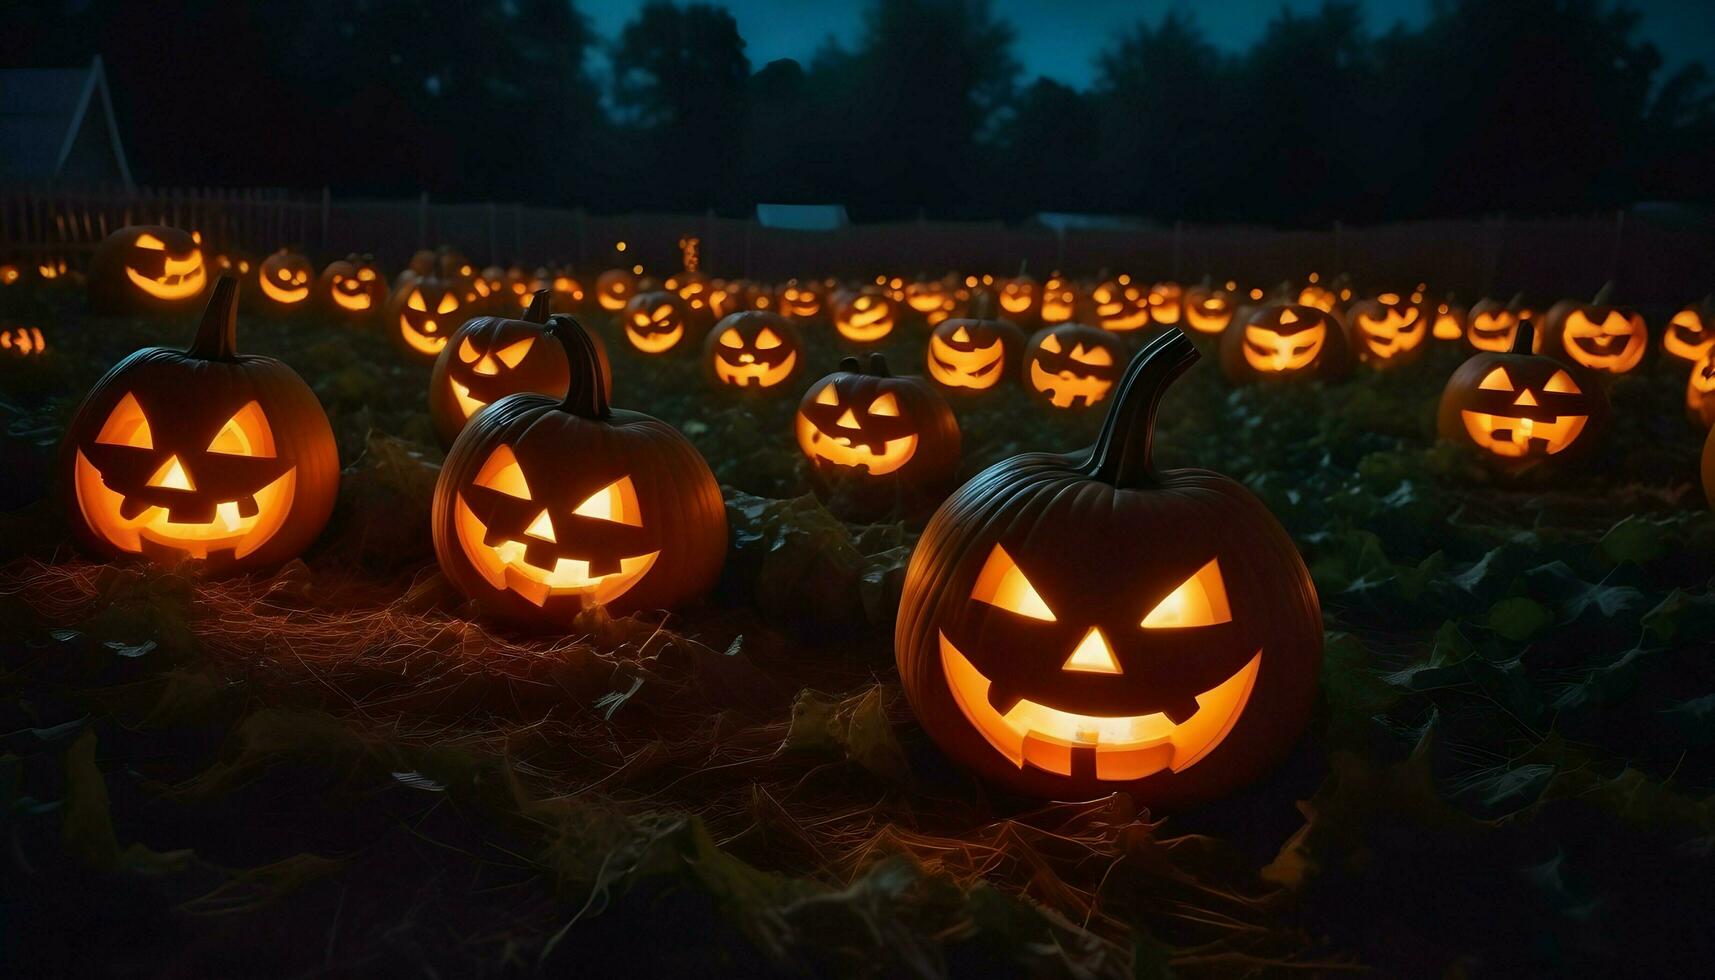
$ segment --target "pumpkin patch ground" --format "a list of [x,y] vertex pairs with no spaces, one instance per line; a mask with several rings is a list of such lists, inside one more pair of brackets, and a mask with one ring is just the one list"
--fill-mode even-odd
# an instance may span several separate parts
[[[1303,738],[1256,750],[1279,760],[1253,781],[1194,807],[1152,810],[1126,793],[1067,803],[1012,796],[939,749],[913,714],[894,666],[894,623],[919,524],[842,522],[819,503],[793,431],[799,396],[849,353],[822,312],[798,323],[799,386],[790,397],[738,399],[714,388],[693,336],[666,355],[638,349],[619,308],[578,317],[609,351],[615,393],[685,434],[719,482],[730,541],[717,585],[671,614],[586,611],[549,636],[515,632],[482,617],[437,570],[430,520],[442,453],[426,404],[429,359],[402,356],[393,320],[362,331],[322,303],[293,316],[240,312],[241,349],[289,363],[326,408],[343,471],[328,527],[302,557],[262,574],[220,580],[149,564],[100,564],[79,550],[50,480],[75,409],[106,368],[141,346],[182,347],[203,319],[198,308],[155,318],[90,313],[81,291],[40,282],[8,295],[19,316],[54,328],[40,356],[0,359],[6,479],[0,529],[0,807],[8,844],[0,888],[7,958],[36,975],[128,973],[147,963],[192,975],[637,973],[748,975],[781,973],[1191,975],[1368,969],[1392,973],[1686,972],[1715,954],[1702,911],[1714,906],[1713,515],[1697,482],[1703,435],[1685,422],[1682,362],[1658,357],[1607,383],[1609,431],[1586,468],[1505,482],[1468,449],[1434,439],[1442,388],[1470,351],[1433,340],[1413,362],[1334,383],[1228,385],[1213,345],[1160,398],[1151,453],[1160,468],[1207,467],[1247,487],[1294,544],[1320,599],[1322,658]],[[1255,556],[1282,553],[1266,523],[1248,518],[1185,534],[1178,562],[1117,583],[1147,627],[1190,624],[1148,609],[1178,581],[1195,582],[1210,633],[1149,640],[1144,653],[1233,636],[1284,652],[1290,583],[1261,573]],[[996,536],[1054,613],[1053,650],[1090,671],[1136,666],[1120,621],[1100,620],[1066,551],[1124,545],[1098,527],[1067,523],[1058,538]],[[962,435],[958,482],[1022,451],[1070,452],[1095,443],[1105,411],[1063,412],[1032,399],[1017,368],[990,394],[950,401]],[[1031,636],[986,613],[983,633],[954,633],[975,663]],[[911,326],[869,345],[894,365],[924,365],[930,333]],[[577,496],[613,475],[587,469],[539,490]],[[990,551],[963,557],[967,591]],[[1123,339],[1126,358],[1160,332]],[[673,506],[649,496],[638,520]]]

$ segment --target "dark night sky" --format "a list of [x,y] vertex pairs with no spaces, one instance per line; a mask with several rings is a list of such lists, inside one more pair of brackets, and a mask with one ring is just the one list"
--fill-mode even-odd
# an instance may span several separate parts
[[[1316,10],[1322,0],[1221,0],[1192,4],[1180,0],[992,0],[995,11],[1018,28],[1016,55],[1024,66],[1024,81],[1042,74],[1083,88],[1092,80],[1094,56],[1117,35],[1141,19],[1156,22],[1170,9],[1189,10],[1213,42],[1231,51],[1246,48],[1283,6],[1302,13]],[[713,0],[733,12],[754,69],[780,57],[807,61],[816,48],[830,35],[847,44],[860,31],[863,0]],[[1639,33],[1661,49],[1670,69],[1703,55],[1715,38],[1715,0],[1630,0],[1644,14]],[[604,39],[613,39],[642,5],[643,0],[585,0],[578,5]],[[1400,20],[1417,24],[1430,8],[1431,0],[1368,0],[1364,5],[1370,29],[1378,34]]]

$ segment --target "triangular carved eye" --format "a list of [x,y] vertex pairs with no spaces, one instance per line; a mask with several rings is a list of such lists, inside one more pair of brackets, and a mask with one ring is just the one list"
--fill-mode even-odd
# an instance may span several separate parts
[[207,452],[228,455],[271,458],[276,454],[270,428],[265,415],[257,401],[251,401],[231,417],[222,427],[208,446]]
[[458,310],[459,302],[456,296],[452,292],[445,293],[437,306],[436,312],[443,315]]
[[1483,390],[1504,391],[1512,392],[1516,388],[1504,368],[1496,367],[1487,374],[1480,382],[1479,388]]
[[754,346],[759,350],[769,350],[781,346],[782,341],[770,328],[764,327],[757,336]]
[[1212,559],[1199,570],[1180,584],[1143,619],[1140,625],[1146,629],[1174,629],[1210,626],[1232,621],[1224,584],[1217,560]]
[[1040,348],[1042,350],[1057,354],[1062,352],[1063,348],[1057,336],[1058,335],[1050,334],[1043,338]]
[[98,444],[119,445],[142,449],[153,449],[152,433],[147,419],[134,395],[128,392],[110,414],[96,438]]
[[743,342],[737,329],[728,329],[720,334],[719,345],[733,349],[739,349],[743,347]]
[[407,299],[407,304],[410,309],[421,312],[426,312],[427,309],[425,301],[420,290],[414,289]]
[[463,338],[457,352],[460,360],[465,363],[475,363],[482,355],[476,350],[468,336]]
[[834,383],[830,382],[822,388],[815,398],[815,403],[820,405],[831,406],[839,404],[838,394],[835,389]]
[[884,392],[873,401],[869,407],[868,413],[873,416],[890,417],[896,417],[900,414],[897,398],[892,392]]
[[509,368],[516,368],[533,347],[535,337],[526,337],[498,351],[495,355],[499,360]]
[[979,574],[971,595],[973,599],[1025,617],[1048,622],[1056,621],[1055,615],[1008,553],[998,543],[992,550]]
[[1547,382],[1544,387],[1544,391],[1567,394],[1580,394],[1581,390],[1566,371],[1558,370]]
[[574,509],[573,514],[583,517],[640,527],[642,523],[635,489],[630,477],[626,476],[609,484],[588,497]]
[[496,448],[479,471],[474,483],[478,486],[521,499],[533,499],[531,491],[513,452],[508,446],[503,445]]

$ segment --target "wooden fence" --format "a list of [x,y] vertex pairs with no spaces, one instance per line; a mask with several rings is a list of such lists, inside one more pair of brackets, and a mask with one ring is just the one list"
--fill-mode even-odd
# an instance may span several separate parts
[[1237,226],[1177,226],[1055,231],[1042,225],[930,221],[856,225],[826,233],[765,228],[750,220],[675,214],[596,215],[581,210],[489,203],[346,199],[274,189],[212,189],[0,187],[0,255],[60,254],[78,265],[110,230],[131,223],[161,223],[200,230],[208,247],[262,254],[288,244],[324,260],[352,251],[371,252],[388,268],[400,267],[416,248],[454,244],[479,264],[570,262],[582,271],[636,263],[657,271],[678,268],[680,238],[698,237],[703,267],[714,274],[775,280],[802,275],[940,274],[949,270],[1006,273],[1025,267],[1039,276],[1056,269],[1079,275],[1120,268],[1145,277],[1195,280],[1206,274],[1261,285],[1300,279],[1308,272],[1350,272],[1361,286],[1399,286],[1427,280],[1434,292],[1453,291],[1466,298],[1524,291],[1535,299],[1586,294],[1613,278],[1623,299],[1642,305],[1675,305],[1715,291],[1715,225],[1708,216],[1649,208],[1585,218],[1455,220],[1289,231]]

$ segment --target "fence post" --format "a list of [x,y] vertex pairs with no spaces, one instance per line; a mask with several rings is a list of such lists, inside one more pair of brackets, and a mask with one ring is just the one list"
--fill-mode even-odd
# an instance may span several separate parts
[[418,214],[418,246],[419,250],[428,248],[427,239],[429,197],[428,192],[425,190],[420,192]]
[[329,248],[331,200],[331,188],[325,184],[322,190],[321,213],[321,247],[325,253]]
[[1617,288],[1622,268],[1622,260],[1625,238],[1626,212],[1624,208],[1618,208],[1615,212],[1613,230],[1613,239],[1609,270],[1608,281],[1614,283]]

